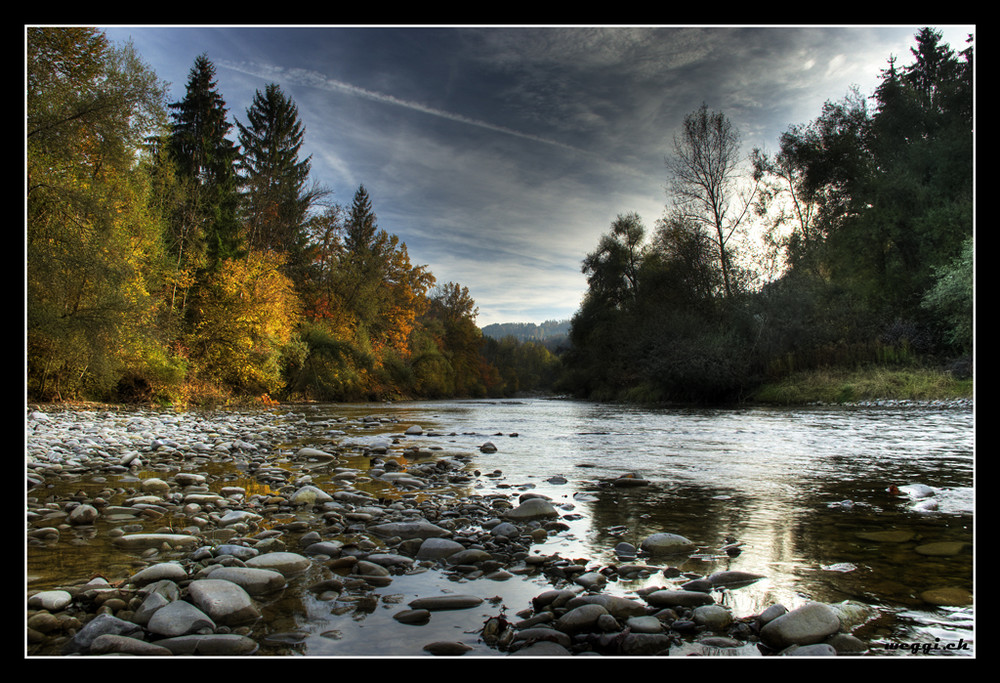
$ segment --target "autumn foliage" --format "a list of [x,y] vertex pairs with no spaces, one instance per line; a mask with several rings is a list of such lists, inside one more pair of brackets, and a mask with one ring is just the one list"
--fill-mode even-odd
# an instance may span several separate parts
[[505,391],[499,372],[482,357],[483,337],[475,322],[477,310],[468,290],[452,282],[440,287],[425,266],[414,265],[400,237],[379,229],[371,198],[360,186],[349,208],[325,201],[330,192],[306,184],[310,161],[299,154],[304,132],[293,103],[273,84],[259,93],[239,130],[240,145],[231,142],[233,123],[214,82],[214,66],[202,55],[194,63],[183,99],[168,104],[165,87],[130,48],[113,46],[98,29],[32,28],[27,30],[27,392],[30,400],[137,400],[164,403],[247,400],[270,405],[276,400],[350,400],[416,396],[480,396]]

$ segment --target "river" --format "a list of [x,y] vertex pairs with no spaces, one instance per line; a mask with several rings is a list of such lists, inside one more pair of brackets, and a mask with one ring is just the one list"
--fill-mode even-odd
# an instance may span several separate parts
[[[974,411],[969,407],[812,407],[793,409],[654,409],[543,398],[523,400],[481,400],[292,406],[275,410],[276,417],[296,422],[294,446],[369,439],[409,424],[422,425],[425,436],[415,441],[449,449],[475,450],[481,490],[533,490],[560,504],[571,528],[533,549],[607,565],[619,562],[613,547],[624,540],[637,546],[648,534],[665,531],[684,535],[700,547],[679,569],[700,574],[726,569],[754,572],[767,579],[722,596],[737,617],[754,614],[779,601],[790,609],[810,600],[837,602],[849,599],[877,606],[884,616],[866,632],[876,654],[900,654],[887,648],[922,644],[927,649],[961,644],[948,654],[972,654],[974,607],[930,605],[920,595],[931,589],[956,588],[974,592]],[[271,604],[272,630],[312,634],[289,651],[310,655],[407,654],[387,608],[338,618],[320,605],[298,600]],[[80,572],[80,547],[29,550],[28,567],[40,587],[52,582],[51,569]],[[519,580],[474,587],[495,594],[495,602],[515,613],[546,585]],[[435,583],[449,591],[457,588],[432,573],[396,582],[386,590],[385,608]],[[917,510],[919,501],[889,490],[911,484],[928,486],[935,510]],[[959,554],[926,555],[916,549],[927,544],[956,541],[968,544]],[[649,481],[648,486],[611,488],[601,483],[631,473]],[[905,532],[904,542],[876,542],[861,535],[890,530]],[[609,584],[608,590],[626,594],[663,578]],[[446,628],[473,631],[477,623],[454,622]],[[486,440],[496,445],[496,453],[477,453]],[[731,556],[719,549],[735,543],[739,550]],[[388,418],[381,422],[362,422],[372,415]],[[95,572],[110,560],[94,559]]]

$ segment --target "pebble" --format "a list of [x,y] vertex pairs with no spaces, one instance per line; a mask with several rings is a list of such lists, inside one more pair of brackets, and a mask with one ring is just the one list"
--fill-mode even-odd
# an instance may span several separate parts
[[[753,618],[735,619],[717,596],[766,578],[741,571],[676,577],[673,584],[626,597],[604,592],[617,576],[652,576],[661,570],[657,565],[596,566],[528,550],[569,529],[571,505],[557,504],[536,493],[459,498],[416,497],[454,477],[503,476],[499,471],[480,475],[468,469],[469,454],[400,444],[430,435],[416,424],[391,437],[361,438],[281,450],[273,444],[293,441],[295,421],[279,422],[265,413],[221,413],[210,417],[162,412],[132,414],[109,411],[30,411],[27,418],[26,473],[29,490],[29,542],[60,543],[72,527],[94,527],[133,560],[127,576],[79,582],[28,594],[28,644],[48,653],[81,654],[246,656],[274,647],[300,645],[288,627],[254,641],[249,628],[270,617],[267,606],[306,574],[306,590],[332,610],[361,614],[405,600],[371,592],[401,574],[434,569],[462,582],[478,576],[501,582],[519,575],[548,579],[554,588],[540,591],[515,622],[481,595],[446,592],[409,598],[392,619],[416,631],[449,610],[491,610],[488,646],[499,655],[524,656],[708,654],[751,656],[818,652],[828,656],[865,645],[845,632],[834,608],[816,602],[790,612],[778,604]],[[41,496],[45,482],[71,472],[122,478],[102,501],[81,499],[47,507]],[[691,554],[698,545],[677,533],[653,533],[637,547],[621,541],[612,551],[619,559]],[[232,460],[262,484],[261,488],[216,483],[203,466],[216,458]],[[430,655],[459,656],[475,649],[468,642],[437,640],[422,646]],[[361,481],[394,488],[397,497],[380,498],[360,486]],[[336,489],[315,484],[316,473],[342,467],[335,475]],[[964,600],[957,592],[926,592],[924,600]],[[345,462],[365,456],[373,470],[347,469]],[[394,458],[405,446],[409,461],[404,471]],[[647,480],[632,475],[620,485],[645,485]],[[873,542],[899,542],[896,537],[875,536]],[[335,641],[341,634],[331,629],[321,635]],[[497,448],[489,441],[480,450],[493,453]],[[700,590],[678,588],[684,582]]]

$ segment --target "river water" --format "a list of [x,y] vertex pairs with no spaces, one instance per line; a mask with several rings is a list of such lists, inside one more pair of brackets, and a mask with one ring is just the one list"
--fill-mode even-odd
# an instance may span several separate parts
[[[571,528],[532,550],[604,565],[618,563],[613,547],[624,540],[637,546],[649,534],[664,531],[680,534],[697,543],[700,549],[678,569],[703,574],[725,569],[755,572],[767,578],[750,586],[726,592],[721,600],[738,616],[755,614],[778,601],[791,609],[807,601],[838,602],[849,599],[875,605],[883,615],[865,631],[875,654],[901,654],[889,647],[921,644],[933,654],[973,654],[974,606],[937,606],[920,598],[925,591],[944,588],[974,589],[974,413],[970,407],[813,407],[794,409],[651,409],[555,399],[293,406],[276,412],[297,423],[295,445],[369,439],[381,432],[400,432],[400,425],[422,425],[427,445],[475,451],[474,467],[484,474],[477,490],[530,490],[547,495],[560,505]],[[401,643],[414,632],[390,619],[393,606],[429,590],[489,593],[493,605],[516,613],[550,585],[523,580],[461,586],[432,572],[395,581],[384,592],[382,607],[339,618],[326,607],[301,596],[267,606],[270,630],[306,634],[281,654],[334,655],[409,654]],[[49,566],[79,572],[80,547],[71,560],[60,549],[29,550],[28,570],[44,587]],[[483,613],[464,621],[422,627],[412,651],[436,636],[453,639],[456,631],[467,635],[482,624]],[[917,510],[916,500],[889,490],[911,484],[929,486],[935,510]],[[939,556],[916,551],[925,544],[955,541],[968,544],[961,553]],[[906,532],[907,540],[889,543],[867,540],[858,534],[892,530]],[[609,584],[609,591],[624,594],[664,580],[657,576],[645,580]],[[607,487],[606,481],[631,473],[649,481],[646,487]],[[740,550],[733,557],[719,549],[735,540]],[[496,454],[477,452],[486,440],[496,444]],[[360,421],[372,414],[389,418],[383,423]],[[110,560],[95,558],[95,570]]]

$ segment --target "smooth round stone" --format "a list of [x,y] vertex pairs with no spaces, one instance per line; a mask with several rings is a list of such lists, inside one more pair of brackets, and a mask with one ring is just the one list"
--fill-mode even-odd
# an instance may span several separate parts
[[783,649],[793,645],[809,645],[818,643],[839,631],[841,624],[837,613],[826,604],[811,602],[774,619],[766,624],[760,631],[761,640],[773,648]]
[[508,656],[547,657],[572,656],[572,652],[565,647],[555,642],[549,641],[538,641],[512,653]]
[[448,558],[450,556],[465,550],[465,548],[462,544],[452,540],[443,538],[427,538],[421,545],[416,555],[416,560],[435,560]]
[[287,578],[300,574],[310,567],[311,561],[302,555],[289,552],[273,552],[259,555],[244,561],[247,567],[277,571]]
[[27,605],[32,608],[43,609],[50,611],[59,611],[66,608],[72,601],[72,596],[69,592],[61,590],[50,590],[37,593],[28,598]]
[[950,556],[957,555],[962,552],[969,544],[964,542],[956,541],[953,542],[945,541],[926,544],[918,546],[913,550],[919,554],[929,556]]
[[207,635],[195,635],[167,638],[156,641],[156,645],[166,648],[176,655],[206,655],[210,656],[249,655],[257,652],[258,644],[254,640],[245,636],[234,634],[209,634]]
[[626,622],[626,626],[634,633],[661,633],[664,629],[663,624],[656,616],[640,616],[638,617],[630,617]]
[[709,629],[715,631],[721,631],[726,629],[732,622],[732,615],[729,610],[722,606],[713,604],[696,607],[693,611],[692,618],[698,626],[704,626]]
[[229,555],[241,560],[245,561],[260,554],[260,551],[255,548],[236,544],[221,544],[215,548],[216,555]]
[[695,544],[688,539],[678,534],[668,533],[663,533],[653,534],[644,539],[640,546],[641,550],[652,555],[680,554],[689,552],[695,548]]
[[424,609],[412,609],[398,612],[392,616],[402,624],[416,625],[421,625],[427,623],[431,616],[430,610]]
[[215,630],[216,625],[211,618],[196,606],[183,600],[179,600],[166,604],[154,612],[145,627],[152,633],[166,637],[171,637],[190,634],[205,630],[210,632]]
[[173,654],[170,650],[159,645],[135,638],[112,634],[105,634],[96,638],[88,650],[92,654],[106,654],[115,653],[136,656],[169,656]]
[[613,616],[619,619],[646,615],[648,610],[642,603],[625,597],[603,594],[583,595],[571,599],[566,602],[566,607],[571,609],[584,604],[597,604],[602,606]]
[[698,591],[673,590],[665,589],[648,594],[644,598],[647,603],[655,607],[695,607],[703,605],[714,604],[714,599],[710,594]]
[[241,587],[250,595],[261,595],[283,589],[287,584],[286,578],[282,573],[272,570],[249,567],[220,567],[211,572],[208,578],[229,581]]
[[973,603],[973,595],[966,589],[955,587],[944,587],[924,591],[920,594],[920,598],[924,601],[931,604],[941,606],[965,606]]
[[602,615],[609,615],[608,611],[602,606],[597,604],[586,604],[568,611],[564,614],[556,621],[555,626],[558,630],[567,633],[575,633],[584,632],[596,628],[596,624]]
[[[260,617],[260,612],[248,593],[240,586],[230,581],[210,578],[193,581],[187,588],[192,600],[212,619],[217,623],[230,626],[248,623]],[[162,610],[153,615],[154,620]]]
[[410,608],[416,610],[422,609],[430,611],[455,610],[472,608],[477,606],[483,602],[482,598],[473,595],[449,594],[422,598],[418,598],[408,603]]
[[290,496],[289,502],[294,505],[316,505],[334,500],[332,496],[316,486],[307,485],[300,488]]
[[177,581],[185,579],[187,575],[183,566],[176,562],[166,562],[152,565],[141,570],[131,577],[131,583],[141,586],[163,580]]
[[426,645],[421,649],[437,656],[458,656],[474,649],[470,646],[459,642],[443,641],[437,641]]
[[505,513],[506,518],[516,521],[526,521],[535,519],[559,517],[559,513],[553,505],[547,501],[541,498],[532,498],[525,501],[515,508],[510,510]]

